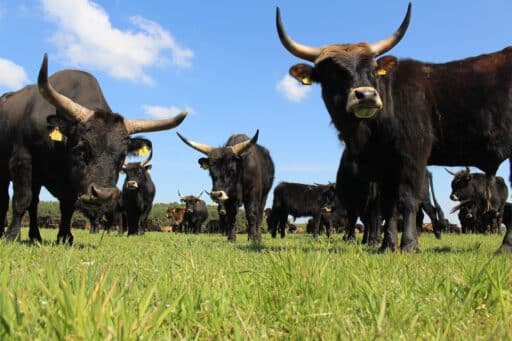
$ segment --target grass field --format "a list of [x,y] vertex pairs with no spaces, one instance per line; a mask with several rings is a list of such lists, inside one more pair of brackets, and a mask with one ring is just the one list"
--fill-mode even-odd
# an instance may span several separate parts
[[[66,339],[73,340],[198,338],[341,339],[510,339],[512,335],[512,257],[494,254],[501,242],[501,236],[445,235],[440,242],[425,234],[420,237],[421,252],[410,254],[397,253],[381,255],[363,246],[342,242],[340,234],[328,241],[324,237],[317,241],[306,235],[291,235],[283,240],[273,240],[266,234],[261,246],[248,244],[246,235],[239,235],[236,244],[230,244],[221,236],[150,233],[140,237],[90,235],[84,231],[74,231],[75,244],[72,248],[50,243],[36,246],[25,243],[0,243],[0,339]],[[56,230],[43,230],[43,238],[55,240]],[[23,238],[27,240],[27,230],[23,229]]]

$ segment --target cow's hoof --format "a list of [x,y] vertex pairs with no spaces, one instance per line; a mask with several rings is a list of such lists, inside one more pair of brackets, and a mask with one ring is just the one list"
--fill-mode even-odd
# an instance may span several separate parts
[[379,240],[369,240],[367,244],[367,246],[372,248],[377,247],[379,246],[380,242]]
[[401,251],[404,252],[414,252],[418,251],[418,247],[417,242],[409,242],[407,243],[403,243],[400,247]]
[[396,252],[397,250],[396,246],[388,245],[382,245],[379,249],[379,253],[384,254],[390,252]]
[[441,232],[437,231],[434,231],[435,238],[439,240],[441,239]]
[[496,254],[512,254],[512,245],[504,244],[496,251]]

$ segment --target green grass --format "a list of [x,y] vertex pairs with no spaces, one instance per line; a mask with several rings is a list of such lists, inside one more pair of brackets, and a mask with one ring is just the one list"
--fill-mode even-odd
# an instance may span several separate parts
[[[239,235],[236,244],[230,244],[221,236],[150,233],[140,237],[90,235],[84,231],[74,231],[75,244],[72,248],[47,242],[42,245],[0,242],[0,339],[64,339],[73,340],[198,338],[275,339],[510,339],[512,335],[512,256],[494,255],[502,237],[445,235],[440,242],[425,233],[420,240],[421,252],[410,254],[397,253],[381,255],[363,246],[342,242],[340,234],[328,241],[324,237],[317,241],[306,235],[292,235],[283,240],[273,240],[265,234],[262,246],[249,244],[246,235]],[[56,230],[43,230],[44,239],[54,241]],[[23,228],[23,239],[28,232]]]

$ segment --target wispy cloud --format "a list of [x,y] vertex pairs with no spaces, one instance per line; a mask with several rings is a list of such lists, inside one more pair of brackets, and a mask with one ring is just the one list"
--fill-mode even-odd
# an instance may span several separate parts
[[0,58],[0,88],[3,88],[7,90],[16,90],[20,88],[26,84],[30,82],[25,71],[24,68],[7,59]]
[[156,118],[166,118],[174,116],[185,110],[189,113],[193,113],[194,111],[192,108],[188,107],[184,108],[186,109],[176,107],[176,106],[165,107],[163,106],[159,106],[143,105],[142,108],[145,113]]
[[296,79],[295,79],[289,75],[285,75],[278,83],[276,87],[277,89],[284,97],[293,102],[298,102],[302,101],[311,90],[311,88],[307,86],[303,86],[298,83]]
[[157,23],[139,16],[134,16],[129,19],[135,29],[124,31],[113,26],[108,15],[102,7],[90,0],[76,0],[72,1],[52,0],[41,0],[47,18],[57,24],[57,29],[49,40],[57,47],[59,56],[71,65],[91,67],[104,71],[116,78],[141,81],[147,84],[154,84],[153,79],[144,71],[151,66],[165,64],[170,62],[178,68],[190,67],[194,52],[190,49],[182,47],[169,32]]

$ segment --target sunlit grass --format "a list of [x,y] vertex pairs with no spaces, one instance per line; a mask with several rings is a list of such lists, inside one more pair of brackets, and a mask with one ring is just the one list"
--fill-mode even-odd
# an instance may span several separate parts
[[[262,245],[248,243],[246,235],[239,235],[236,244],[229,244],[223,236],[150,233],[140,237],[90,235],[83,231],[74,231],[75,244],[72,248],[47,242],[40,245],[0,242],[0,338],[92,340],[90,339],[245,338],[292,338],[358,339],[391,338],[417,339],[510,338],[512,330],[512,262],[510,256],[494,255],[501,242],[500,236],[476,236],[446,235],[439,242],[430,235],[423,235],[420,241],[421,251],[413,254],[380,254],[359,244],[346,244],[338,234],[330,240],[323,238],[317,241],[306,235],[291,235],[283,240],[273,240],[266,234]],[[56,230],[43,230],[45,240],[54,241]]]

